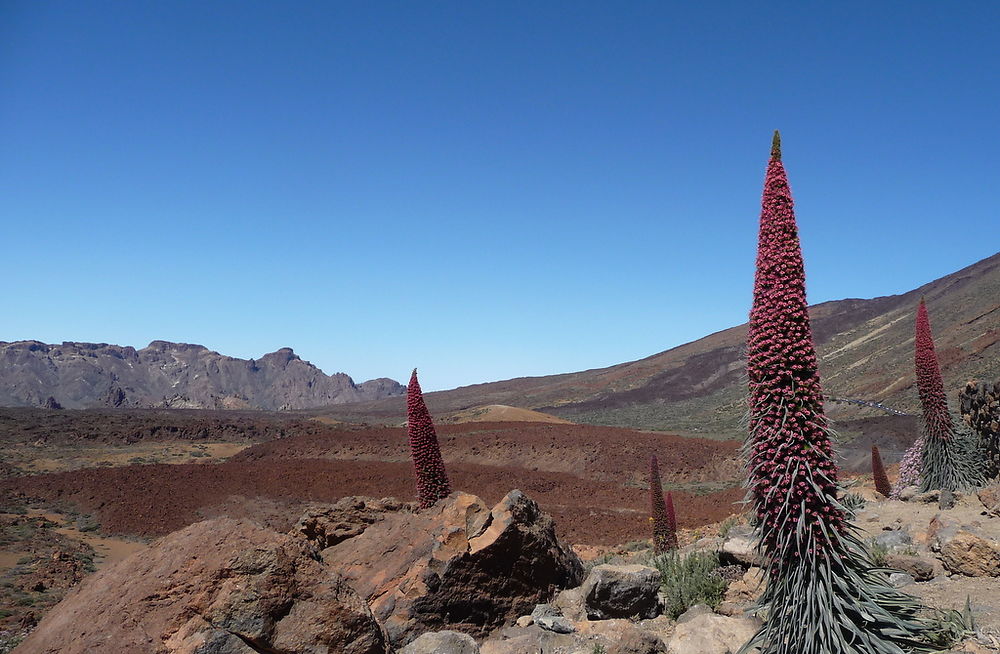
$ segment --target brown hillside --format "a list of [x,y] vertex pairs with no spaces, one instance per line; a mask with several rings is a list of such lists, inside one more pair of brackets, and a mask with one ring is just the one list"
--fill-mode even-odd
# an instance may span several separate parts
[[[831,396],[876,401],[909,412],[917,411],[912,349],[914,312],[920,297],[927,298],[946,385],[956,394],[969,378],[992,379],[1000,376],[1000,253],[904,294],[870,299],[848,299],[815,305],[810,309],[825,391]],[[738,424],[743,412],[742,351],[746,325],[734,327],[641,360],[600,369],[542,377],[515,379],[425,394],[432,413],[443,414],[485,404],[507,404],[546,412],[578,422],[740,437]],[[402,414],[402,399],[390,399],[323,409],[325,415],[361,421],[391,420]],[[847,419],[878,415],[874,410],[842,405],[831,405],[831,416]]]

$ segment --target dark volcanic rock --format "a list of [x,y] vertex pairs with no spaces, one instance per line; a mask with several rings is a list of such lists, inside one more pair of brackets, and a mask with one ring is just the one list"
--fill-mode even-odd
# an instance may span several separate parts
[[457,492],[426,510],[414,514],[390,513],[358,535],[323,551],[323,560],[341,572],[361,595],[367,598],[375,616],[382,622],[394,644],[402,645],[425,631],[452,629],[477,636],[531,611],[536,604],[549,600],[557,589],[577,585],[582,577],[582,566],[577,556],[556,538],[553,520],[519,490],[512,491],[491,510],[478,497]]
[[84,582],[48,614],[17,651],[26,654],[79,654],[95,652],[142,652],[152,654],[210,654],[264,652],[336,652],[346,654],[384,654],[389,651],[385,635],[365,603],[335,571],[312,558],[306,541],[260,528],[249,522],[222,519],[198,523],[164,538]]
[[32,341],[10,342],[0,342],[0,406],[47,406],[51,403],[68,408],[128,407],[209,408],[245,408],[275,410],[315,408],[328,405],[381,399],[404,394],[405,388],[393,380],[381,378],[357,384],[345,373],[328,375],[285,348],[250,361],[224,356],[199,345],[154,341],[142,350],[114,345],[65,342],[58,346]]

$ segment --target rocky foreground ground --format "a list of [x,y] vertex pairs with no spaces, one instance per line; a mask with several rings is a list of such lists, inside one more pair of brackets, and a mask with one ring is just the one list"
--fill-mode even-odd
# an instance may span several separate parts
[[[738,650],[760,624],[750,612],[762,578],[750,529],[737,518],[683,534],[681,557],[698,557],[712,564],[703,570],[703,596],[690,591],[640,540],[620,547],[572,549],[559,539],[555,522],[521,491],[512,491],[492,508],[474,495],[457,492],[425,512],[398,500],[353,497],[310,507],[286,534],[245,519],[221,518],[198,522],[162,538],[124,560],[87,578],[44,617],[15,651],[27,653],[140,652],[180,654],[298,653],[400,654],[724,654]],[[935,609],[970,610],[957,618],[966,632],[943,652],[1000,652],[1000,488],[999,484],[972,495],[905,494],[906,501],[880,499],[871,489],[854,491],[868,500],[856,520],[877,559],[891,569],[893,582]]]

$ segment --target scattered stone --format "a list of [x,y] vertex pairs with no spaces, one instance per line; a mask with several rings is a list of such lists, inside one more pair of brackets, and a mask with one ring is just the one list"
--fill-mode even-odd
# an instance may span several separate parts
[[572,622],[561,616],[542,616],[535,619],[533,622],[543,629],[557,633],[567,634],[575,632],[576,630]]
[[890,550],[912,544],[912,539],[908,532],[900,530],[889,530],[879,533],[874,539],[875,543]]
[[399,651],[399,654],[479,654],[480,650],[475,641],[466,634],[448,630],[437,632],[431,632],[421,635]]
[[904,572],[912,576],[915,581],[928,581],[932,579],[936,576],[935,571],[934,559],[916,556],[903,555],[891,553],[886,556],[886,566],[890,568]]
[[677,618],[677,623],[679,624],[689,622],[698,617],[704,615],[710,615],[714,613],[709,606],[702,604],[697,604],[691,607]]
[[537,604],[530,615],[536,622],[539,617],[558,617],[562,615],[557,608],[551,604]]
[[747,569],[745,566],[734,564],[720,566],[711,572],[711,576],[730,582],[737,580],[743,577]]
[[666,654],[668,649],[661,639],[638,627],[630,625],[624,631],[619,639],[607,650],[607,654]]
[[550,600],[557,589],[579,585],[584,570],[576,554],[556,538],[554,521],[521,491],[513,490],[491,510],[478,497],[458,491],[428,509],[413,514],[389,513],[358,535],[322,551],[323,560],[342,573],[365,599],[386,629],[393,644],[401,644],[426,631],[450,629],[479,636],[532,611],[537,604]]
[[527,616],[522,616],[518,618],[515,622],[517,626],[522,627],[527,627],[534,624],[534,618],[529,615],[525,615]]
[[942,563],[946,569],[954,573],[975,577],[993,577],[1000,576],[1000,543],[986,539],[966,527],[962,527],[952,534],[938,535]]
[[915,486],[908,486],[900,491],[899,495],[899,499],[903,501],[913,501],[919,492],[919,487]]
[[741,578],[730,583],[726,591],[725,597],[725,601],[734,604],[745,604],[756,601],[760,596],[764,588],[764,581],[765,577],[763,569],[756,567],[751,567],[745,572]]
[[563,634],[542,629],[539,625],[532,625],[526,628],[514,627],[507,627],[494,634],[480,645],[480,654],[514,654],[539,653],[552,654],[556,652],[574,652],[581,651],[590,654],[593,648],[582,649],[579,635],[575,633],[571,634]]
[[925,492],[913,494],[911,501],[918,503],[923,503],[927,504],[938,503],[940,500],[940,490],[932,490]]
[[[710,613],[704,613],[684,622],[678,621],[676,629],[668,644],[668,654],[731,654],[737,651],[752,638],[759,628],[760,622],[753,618],[723,616]],[[756,648],[751,652],[759,652]]]
[[560,591],[552,601],[552,605],[556,607],[563,616],[574,621],[581,621],[587,618],[582,587],[578,587],[573,588]]
[[641,618],[653,618],[659,613],[660,603],[657,596],[661,581],[660,572],[654,568],[638,565],[611,565],[603,564],[593,568],[582,586],[582,592],[588,617],[592,619],[627,618],[637,616]]
[[889,581],[893,587],[898,588],[915,583],[914,577],[906,573],[897,572],[889,574]]
[[928,544],[933,551],[940,551],[942,542],[952,538],[962,526],[962,525],[957,519],[940,514],[936,514],[930,521],[926,535]]
[[761,565],[761,558],[757,548],[757,540],[750,535],[736,534],[727,538],[723,544],[720,553],[720,563],[725,564],[738,564],[744,567],[755,566]]
[[346,654],[383,654],[390,651],[386,636],[363,600],[335,570],[314,559],[310,545],[303,540],[267,530],[246,520],[216,519],[195,524],[166,536],[122,561],[86,579],[75,592],[49,612],[18,651],[81,654],[95,652],[157,652],[169,654],[189,654],[193,652],[340,652]]
[[982,489],[977,493],[977,497],[985,508],[988,515],[995,517],[1000,517],[1000,484],[995,483]]

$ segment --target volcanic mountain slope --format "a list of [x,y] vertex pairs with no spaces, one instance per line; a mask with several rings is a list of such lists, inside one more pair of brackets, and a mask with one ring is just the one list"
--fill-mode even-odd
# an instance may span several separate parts
[[[1000,375],[1000,253],[904,294],[870,299],[846,299],[811,306],[810,311],[825,392],[830,396],[876,402],[914,413],[919,407],[913,371],[913,336],[915,311],[920,297],[926,298],[947,388],[955,395],[970,378],[993,380]],[[534,378],[521,378],[425,394],[430,409],[435,415],[486,404],[504,404],[542,411],[579,422],[739,437],[745,389],[743,348],[746,332],[745,323],[641,360],[589,371]],[[356,420],[381,420],[402,414],[401,399],[391,399],[324,410],[331,415]],[[840,420],[873,415],[871,409],[831,403],[831,413]]]
[[381,378],[357,384],[344,372],[330,375],[300,358],[288,347],[256,359],[246,360],[225,356],[199,345],[155,341],[142,349],[104,344],[66,342],[60,345],[49,345],[35,341],[0,342],[0,406],[45,406],[51,397],[64,408],[125,407],[298,409],[377,399],[405,393],[405,388],[393,380]]

